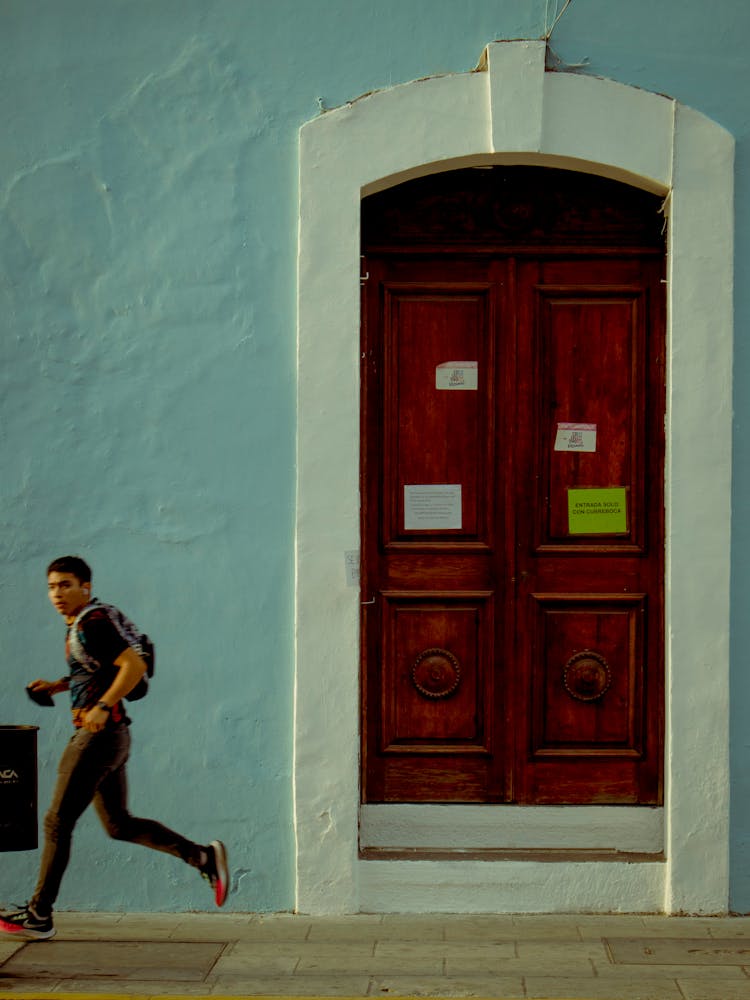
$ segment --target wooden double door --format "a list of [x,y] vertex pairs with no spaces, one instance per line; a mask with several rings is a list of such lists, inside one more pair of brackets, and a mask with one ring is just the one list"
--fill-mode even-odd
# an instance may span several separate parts
[[447,201],[444,185],[413,190],[365,208],[362,337],[362,789],[365,802],[660,803],[662,794],[664,382],[663,251],[646,195],[604,219],[602,209],[623,187],[607,181],[592,199],[589,184],[553,170],[563,190],[530,235],[517,232],[518,201],[536,198],[539,186],[511,171],[510,191],[494,176],[495,220],[481,233],[456,208],[457,188],[478,212],[477,183],[492,189],[492,178],[461,170]]

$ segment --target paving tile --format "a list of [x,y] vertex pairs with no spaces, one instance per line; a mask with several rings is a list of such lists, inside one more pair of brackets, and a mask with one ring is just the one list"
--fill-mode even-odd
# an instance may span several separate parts
[[574,963],[589,964],[593,960],[605,963],[609,961],[609,955],[605,942],[594,940],[562,942],[558,940],[542,940],[538,939],[521,940],[517,941],[517,953],[520,960],[526,964],[542,962],[546,965],[557,963],[559,967],[568,966]]
[[728,918],[718,919],[711,923],[710,928],[711,935],[719,938],[740,937],[746,937],[750,938],[750,917],[726,917]]
[[506,969],[507,973],[514,972],[525,976],[552,977],[568,980],[583,980],[596,977],[597,973],[594,964],[591,960],[576,960],[568,961],[556,959],[545,959],[541,954],[532,961],[516,959],[508,962]]
[[222,976],[259,976],[292,975],[299,962],[299,951],[292,951],[288,953],[280,953],[276,950],[265,951],[262,955],[252,951],[241,950],[234,953],[224,953],[211,970],[211,977]]
[[691,979],[741,980],[747,978],[742,968],[736,965],[653,965],[601,964],[593,961],[595,975],[626,979],[634,976],[659,976],[666,979],[677,979],[681,977]]
[[[73,929],[61,928],[55,920],[56,931],[55,942],[65,941],[70,942],[92,942],[105,941],[138,942],[142,941],[161,942],[167,942],[173,939],[173,930],[169,928],[145,930],[134,926],[120,925],[101,928],[81,926]],[[191,934],[186,934],[181,940],[191,940]]]
[[[242,940],[253,940],[250,923],[230,925],[219,922],[214,922],[209,918],[203,922],[178,924],[164,940],[211,942],[228,944],[233,941]],[[116,935],[109,935],[111,939]],[[135,936],[135,928],[132,932]]]
[[314,941],[361,939],[372,939],[392,933],[401,933],[397,929],[389,930],[384,929],[382,916],[373,914],[356,914],[358,915],[327,917],[316,917],[311,923],[307,940]]
[[77,914],[55,913],[55,926],[57,933],[57,939],[89,941],[105,938],[113,940],[168,940],[180,922],[176,915],[140,915],[135,918],[120,914]]
[[741,966],[750,964],[750,941],[742,941],[738,939],[694,938],[666,939],[650,937],[646,938],[625,939],[611,938],[606,941],[614,963],[636,965],[710,965],[714,966],[729,965]]
[[527,996],[521,976],[500,977],[490,976],[471,976],[449,979],[437,976],[389,976],[374,977],[369,990],[370,996],[418,997],[468,997],[503,998],[503,1000],[518,1000]]
[[129,913],[122,911],[105,911],[93,910],[88,912],[84,911],[70,911],[55,909],[55,920],[72,923],[83,922],[88,923],[94,921],[103,924],[111,924],[126,921],[140,921],[144,918],[153,918],[158,919],[162,917],[171,921],[177,920],[177,915],[172,913],[162,914],[145,914]]
[[468,942],[454,941],[448,942],[380,941],[376,943],[374,955],[380,958],[415,956],[427,956],[442,957],[447,959],[472,957],[476,959],[487,958],[495,959],[516,957],[516,949],[515,940],[500,942]]
[[54,921],[57,932],[74,933],[83,928],[91,927],[98,928],[100,932],[110,930],[123,922],[127,918],[121,913],[73,913],[54,911]]
[[678,983],[686,1000],[748,1000],[750,996],[750,979],[746,979],[744,983],[740,981],[735,982],[723,980],[710,982],[686,978],[679,978]]
[[323,917],[314,917],[302,914],[286,912],[281,912],[277,913],[256,913],[251,915],[252,923],[260,925],[281,927],[282,926],[293,927],[298,924],[302,924],[308,926],[318,919],[326,919]]
[[[222,953],[222,958],[248,956],[262,958],[280,957],[298,959],[305,948],[305,942],[285,941],[256,941],[243,939],[229,942],[225,947]],[[331,953],[335,954],[342,950],[342,947],[327,942],[314,949],[310,949],[310,953],[315,952],[326,954]],[[365,955],[372,954],[373,944],[362,946],[358,953]],[[351,947],[357,948],[356,944]]]
[[373,945],[324,943],[314,947],[309,944],[298,946],[286,943],[282,946],[266,943],[259,945],[248,942],[236,942],[224,951],[211,973],[211,977],[250,975],[255,977],[279,974],[290,975],[294,973],[314,976],[371,975],[395,969],[419,972],[442,972],[443,954],[427,955],[412,949],[406,956],[373,956]]
[[642,916],[619,914],[585,914],[575,916],[575,921],[579,934],[583,938],[615,936],[628,937],[634,937],[643,936],[645,932]]
[[252,917],[249,922],[241,925],[242,933],[233,935],[247,940],[269,941],[304,941],[309,935],[314,921],[310,918],[287,914],[278,915],[263,915]]
[[11,938],[0,939],[0,966],[9,959],[28,943],[21,940],[15,940]]
[[516,957],[508,958],[474,957],[476,958],[447,958],[444,964],[444,974],[451,979],[462,979],[469,976],[504,976],[515,975],[520,976],[529,971]]
[[387,940],[375,942],[373,952],[374,956],[385,961],[392,959],[429,958],[442,960],[446,950],[446,943],[442,941]]
[[238,978],[221,976],[207,981],[207,992],[211,994],[248,997],[253,996],[273,997],[278,996],[330,996],[363,997],[367,995],[370,980],[368,976],[330,976],[321,982],[315,979],[294,976],[274,977],[248,977]]
[[[724,922],[724,918],[682,917],[678,916],[652,915],[643,915],[641,919],[645,933],[674,938],[682,937],[695,938],[706,936],[710,936],[715,929]],[[638,933],[628,936],[644,936]]]
[[[198,939],[204,934],[214,940],[303,941],[309,935],[312,922],[311,918],[305,918],[289,914],[269,915],[218,913],[177,914],[169,936],[175,939]],[[130,922],[135,929],[139,926],[139,918],[133,917]]]
[[[67,994],[80,993],[96,995],[97,1000],[109,1000],[120,997],[136,996],[144,1000],[153,996],[166,996],[183,995],[200,997],[210,993],[206,983],[181,982],[177,984],[173,981],[158,982],[149,980],[120,980],[116,985],[106,984],[104,993],[101,980],[83,978],[62,981],[54,992]],[[49,989],[45,984],[44,989]]]
[[387,929],[398,929],[403,937],[414,939],[428,939],[441,940],[445,935],[445,929],[448,922],[454,918],[450,915],[418,914],[383,914],[382,919],[383,932]]
[[427,975],[443,975],[443,957],[416,954],[407,956],[375,957],[362,958],[342,953],[337,956],[322,957],[314,950],[311,954],[302,955],[294,973],[300,976],[354,975],[359,974],[379,977],[395,973],[418,976]]
[[306,942],[256,942],[243,940],[230,943],[225,949],[222,955],[222,961],[232,959],[242,960],[244,957],[258,959],[281,957],[299,960],[306,958],[316,957],[323,961],[335,961],[344,958],[354,962],[367,960],[373,956],[375,941],[341,943],[326,941],[314,945]]
[[574,997],[578,1000],[686,1000],[675,981],[656,978],[622,981],[601,978],[577,979],[567,977],[539,977],[534,976],[525,978],[526,996],[531,1000],[569,1000]]
[[446,922],[444,929],[444,936],[447,941],[457,940],[496,941],[516,939],[517,932],[513,917],[509,915],[502,915],[496,916],[488,915],[479,917],[469,916],[458,916]]
[[[45,996],[61,988],[67,989],[67,984],[54,980],[46,980],[38,982],[34,980],[24,980],[14,979],[6,981],[0,978],[0,997],[11,997],[16,994],[31,995],[36,1000],[41,994]],[[99,991],[103,987],[99,983]]]
[[203,980],[221,953],[222,947],[215,944],[164,942],[102,942],[93,948],[90,942],[68,941],[44,942],[44,947],[26,947],[5,964],[3,971],[19,979],[99,978],[102,983],[138,979],[146,981],[170,979],[177,982]]
[[304,943],[309,932],[309,926],[300,926],[299,930],[283,930],[277,927],[257,926],[250,924],[228,929],[222,933],[220,928],[213,930],[207,927],[207,933],[211,935],[210,939],[230,941],[240,941],[259,945],[269,944],[267,945],[277,944],[281,946],[289,945],[299,947]]
[[517,939],[528,938],[559,939],[575,941],[580,939],[577,921],[575,917],[533,914],[535,915],[514,915],[513,920]]

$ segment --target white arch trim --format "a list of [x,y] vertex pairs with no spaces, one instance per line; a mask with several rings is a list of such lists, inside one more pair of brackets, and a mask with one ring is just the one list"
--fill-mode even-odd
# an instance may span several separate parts
[[[725,912],[728,906],[729,833],[728,654],[730,534],[733,216],[733,138],[702,115],[667,98],[605,80],[544,71],[544,42],[490,43],[476,72],[423,80],[373,94],[310,121],[301,129],[298,288],[298,481],[296,539],[296,646],[294,780],[297,909],[309,913],[373,911],[610,911]],[[501,162],[561,166],[609,176],[663,194],[669,217],[667,464],[667,618],[666,791],[663,862],[372,861],[358,857],[359,661],[359,591],[347,585],[343,555],[359,548],[359,209],[362,196],[414,176],[469,165]]]

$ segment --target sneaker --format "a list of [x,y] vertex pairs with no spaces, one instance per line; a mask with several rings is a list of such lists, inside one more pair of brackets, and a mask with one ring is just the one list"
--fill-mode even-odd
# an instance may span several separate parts
[[15,912],[0,914],[0,933],[3,933],[33,940],[43,940],[52,938],[56,934],[51,915],[40,916],[29,905]]
[[208,857],[205,865],[200,868],[201,874],[210,884],[214,891],[216,905],[220,907],[224,905],[229,891],[229,873],[225,845],[219,841],[214,841],[205,849]]

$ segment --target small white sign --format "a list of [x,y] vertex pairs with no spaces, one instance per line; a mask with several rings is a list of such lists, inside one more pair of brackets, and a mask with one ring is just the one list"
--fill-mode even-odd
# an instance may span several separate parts
[[344,552],[345,560],[346,583],[348,587],[358,587],[360,575],[360,555],[359,550],[350,550]]
[[442,363],[436,367],[436,388],[440,390],[478,390],[478,363],[474,361],[456,361]]
[[429,485],[404,485],[404,512],[405,530],[439,530],[460,529],[462,525],[462,501],[460,484],[433,484]]
[[554,451],[596,453],[597,425],[586,423],[558,423]]

